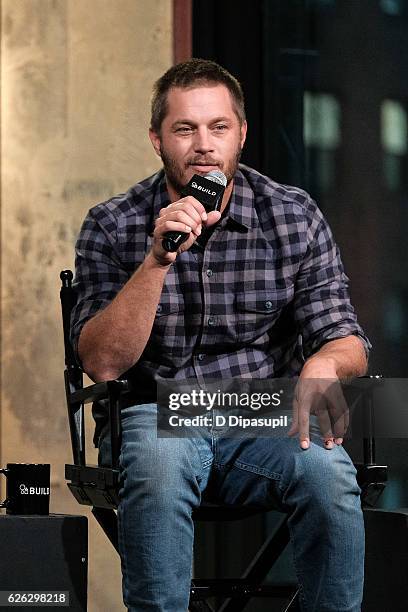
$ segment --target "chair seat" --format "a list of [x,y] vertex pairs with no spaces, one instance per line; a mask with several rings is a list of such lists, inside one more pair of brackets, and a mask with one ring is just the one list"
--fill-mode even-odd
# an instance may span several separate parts
[[256,507],[249,507],[234,505],[219,504],[203,501],[199,508],[195,509],[193,513],[193,519],[197,521],[228,521],[241,520],[254,515],[265,512],[265,509],[261,509]]
[[[119,495],[118,497],[120,472],[114,469],[92,465],[80,466],[72,464],[65,464],[65,476],[69,488],[77,501],[81,504],[100,508],[117,509],[119,502]],[[256,507],[247,507],[209,502],[204,500],[200,506],[193,513],[193,519],[199,521],[229,521],[240,520],[265,511]]]

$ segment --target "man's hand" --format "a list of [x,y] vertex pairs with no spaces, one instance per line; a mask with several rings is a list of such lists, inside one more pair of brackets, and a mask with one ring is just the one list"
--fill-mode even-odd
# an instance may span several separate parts
[[293,405],[293,421],[288,435],[292,436],[298,434],[301,448],[305,449],[309,448],[310,442],[309,423],[311,414],[316,415],[324,442],[327,449],[332,449],[335,444],[341,445],[349,424],[349,411],[338,378],[308,378],[302,373],[297,383]]
[[293,420],[291,428],[288,433],[289,436],[299,435],[300,445],[303,449],[309,448],[310,442],[309,422],[311,414],[316,414],[326,449],[331,449],[342,443],[349,424],[349,411],[342,390],[340,380],[365,375],[367,368],[367,359],[362,342],[357,336],[352,335],[347,337],[333,340],[328,342],[306,362],[302,370],[296,387],[293,408]]
[[[178,254],[189,249],[201,233],[203,228],[211,226],[219,221],[222,214],[218,211],[212,211],[207,214],[203,205],[192,196],[187,196],[179,200],[160,210],[159,216],[155,222],[155,229],[153,235],[152,255],[161,266],[167,266],[174,262]],[[163,249],[162,242],[165,233],[170,231],[182,232],[190,234],[188,239],[182,244],[176,253],[168,253]]]

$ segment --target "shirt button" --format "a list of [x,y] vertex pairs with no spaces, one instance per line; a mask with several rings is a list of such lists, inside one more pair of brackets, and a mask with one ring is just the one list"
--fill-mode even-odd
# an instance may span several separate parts
[[268,310],[272,309],[272,305],[273,306],[271,301],[266,301],[265,304],[265,308]]
[[206,274],[209,278],[210,277],[213,275],[213,270],[211,269],[207,269]]
[[208,318],[208,325],[210,326],[214,326],[216,325],[216,321],[215,317],[212,317],[212,316]]
[[199,354],[198,356],[198,360],[200,361],[204,360],[205,356],[204,354]]
[[158,304],[160,305],[157,305],[156,312],[159,313],[162,311],[162,305]]

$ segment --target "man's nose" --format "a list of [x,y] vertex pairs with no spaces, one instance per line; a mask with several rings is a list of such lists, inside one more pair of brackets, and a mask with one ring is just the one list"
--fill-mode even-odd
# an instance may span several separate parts
[[196,130],[194,144],[194,151],[201,153],[205,153],[213,151],[213,144],[211,141],[211,135],[206,128],[201,128]]

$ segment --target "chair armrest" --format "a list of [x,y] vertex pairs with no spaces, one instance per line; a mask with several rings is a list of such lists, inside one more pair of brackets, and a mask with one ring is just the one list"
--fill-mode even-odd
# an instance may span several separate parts
[[93,384],[73,392],[69,396],[69,404],[81,403],[85,404],[90,403],[104,399],[108,399],[113,394],[120,394],[130,390],[130,385],[128,380],[111,380]]
[[119,486],[120,474],[119,470],[115,469],[91,465],[82,466],[67,464],[65,466],[65,478],[68,482],[68,486],[71,492],[79,503],[83,505],[87,505],[99,508],[116,509],[119,504]]
[[[131,390],[131,383],[127,380],[111,380],[93,384],[83,388],[75,388],[75,381],[70,382],[73,371],[65,369],[65,380],[66,396],[71,437],[71,443],[73,454],[74,464],[80,466],[86,466],[84,414],[83,415],[84,404],[88,404],[96,401],[107,400],[109,408],[109,417],[111,438],[112,468],[118,468],[121,443],[121,422],[120,418],[121,400],[121,396],[125,393]],[[82,372],[78,380],[80,385],[82,382]]]

